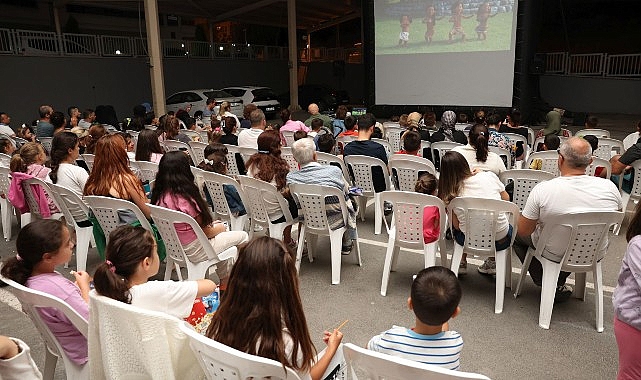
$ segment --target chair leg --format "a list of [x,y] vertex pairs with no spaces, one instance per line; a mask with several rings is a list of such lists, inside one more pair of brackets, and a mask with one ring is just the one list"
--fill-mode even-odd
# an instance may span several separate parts
[[424,249],[424,268],[426,268],[431,267],[436,265],[436,253],[438,245],[438,240],[437,242],[429,243],[430,244],[425,244]]
[[496,270],[495,298],[495,313],[498,314],[502,313],[504,301],[504,297],[506,278],[506,256],[509,250],[503,250],[501,251],[497,251],[495,256]]
[[543,268],[542,284],[539,319],[539,326],[545,329],[549,329],[555,296],[556,286],[561,268],[561,264],[552,262],[543,258],[541,261]]
[[[622,224],[624,223],[627,215],[627,208],[628,204],[630,201],[630,194],[626,193],[625,191],[621,191],[622,195],[622,200],[623,208],[622,210],[624,215],[622,220],[620,224],[615,225],[613,232],[615,235],[619,235]],[[622,182],[623,174],[623,172],[620,176]]]
[[345,229],[338,229],[330,233],[331,255],[331,259],[332,285],[336,285],[340,283],[341,268],[342,252],[341,254],[342,240],[342,236]]
[[272,223],[269,223],[269,233],[270,237],[271,237],[278,240],[283,240],[283,232],[286,226],[286,223],[280,223],[276,224]]
[[400,251],[400,247],[396,246],[393,246],[393,253],[391,267],[391,271],[396,271],[398,260],[399,255]]
[[527,251],[526,257],[521,268],[521,271],[514,295],[515,299],[520,294],[523,281],[527,274],[532,258],[532,252],[530,248],[528,248],[528,253]]
[[375,228],[374,232],[376,236],[377,235],[381,233],[383,218],[384,218],[384,214],[382,208],[382,204],[380,193],[376,193],[374,197],[375,203]]
[[462,259],[463,253],[463,246],[462,246],[455,242],[454,245],[454,250],[451,261],[451,269],[458,278],[458,270]]
[[358,212],[360,216],[361,220],[361,221],[365,221],[365,214],[367,203],[367,197],[363,196],[358,196],[357,199],[359,204],[359,208]]
[[360,245],[358,237],[358,233],[356,231],[356,237],[354,240],[355,248],[357,256],[357,265],[362,266],[362,261],[360,249]]
[[230,218],[230,226],[232,231],[244,231],[244,229],[246,222],[248,218],[247,214],[240,216],[235,216],[231,215]]
[[6,241],[10,241],[12,232],[12,225],[13,207],[9,201],[5,198],[0,198],[1,211],[2,221],[2,225],[4,237]]
[[604,305],[603,298],[602,271],[601,262],[597,262],[593,273],[595,290],[596,319],[596,326],[597,332],[604,332],[604,322],[603,311]]
[[438,250],[440,255],[441,261],[441,266],[448,267],[447,259],[447,255],[445,247],[445,245],[441,239],[439,239],[438,244]]
[[[586,277],[587,273],[585,272],[581,272],[583,273],[575,273],[575,285],[574,289],[573,294],[574,297],[582,300],[585,301],[586,289]],[[593,279],[596,281],[596,278]]]
[[76,266],[78,271],[86,271],[86,265],[90,240],[93,233],[93,227],[76,227]]
[[391,270],[394,253],[395,248],[394,243],[394,230],[392,230],[388,242],[388,246],[386,252],[385,260],[384,265],[382,277],[381,290],[381,295],[386,297],[386,293],[388,286],[389,278]]
[[315,251],[318,238],[318,235],[311,233],[307,233],[305,237],[307,241],[308,255],[308,256],[310,263],[313,262],[314,252]]
[[302,259],[302,255],[305,239],[305,225],[303,224],[300,229],[299,232],[297,251],[296,258],[296,268],[299,273],[300,271],[300,267]]
[[59,358],[54,354],[45,346],[45,367],[43,373],[43,380],[53,380],[54,378],[57,360]]

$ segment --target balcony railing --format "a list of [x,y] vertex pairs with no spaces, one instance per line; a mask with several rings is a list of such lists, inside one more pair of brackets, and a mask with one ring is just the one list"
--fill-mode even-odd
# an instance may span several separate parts
[[641,79],[641,53],[637,54],[608,54],[604,53],[582,54],[570,54],[566,52],[556,52],[539,54],[537,56],[545,62],[545,73],[578,76],[623,78],[636,79]]

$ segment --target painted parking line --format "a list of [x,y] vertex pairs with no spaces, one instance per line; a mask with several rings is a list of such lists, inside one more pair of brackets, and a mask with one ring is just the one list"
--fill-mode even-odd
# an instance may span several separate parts
[[[388,246],[387,242],[381,242],[379,241],[361,238],[359,236],[359,243],[364,244],[386,248]],[[483,260],[468,257],[467,261],[471,264],[479,266],[483,263]],[[613,293],[615,287],[605,286],[604,284],[603,288],[604,292]],[[401,248],[402,251],[406,251],[419,254],[423,253],[422,251],[413,249]],[[520,267],[512,267],[512,272],[520,275]],[[586,282],[586,287],[590,289],[594,289],[594,284],[590,282]],[[575,285],[574,279],[569,278],[567,281],[568,284]],[[448,259],[451,259],[451,255],[448,253]]]

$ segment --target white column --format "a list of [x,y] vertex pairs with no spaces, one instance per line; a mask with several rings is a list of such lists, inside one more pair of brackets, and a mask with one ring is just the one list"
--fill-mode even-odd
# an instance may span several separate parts
[[290,105],[298,105],[298,58],[296,28],[296,0],[287,0],[288,18],[288,36],[289,58],[289,78],[290,100]]
[[157,0],[144,0],[148,51],[150,62],[150,70],[152,97],[155,115],[158,117],[166,113],[165,106],[165,95],[162,56],[159,28]]

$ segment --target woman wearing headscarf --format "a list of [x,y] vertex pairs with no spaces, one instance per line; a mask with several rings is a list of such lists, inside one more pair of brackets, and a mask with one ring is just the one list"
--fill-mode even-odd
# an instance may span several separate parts
[[543,137],[552,134],[565,137],[570,137],[567,131],[561,128],[561,115],[557,110],[553,110],[548,112],[546,116],[546,128],[542,129],[537,132],[536,138]]
[[431,142],[447,141],[451,141],[456,142],[462,144],[467,144],[467,138],[464,132],[456,130],[455,127],[457,117],[454,111],[448,110],[443,113],[441,120],[441,127],[429,137]]

